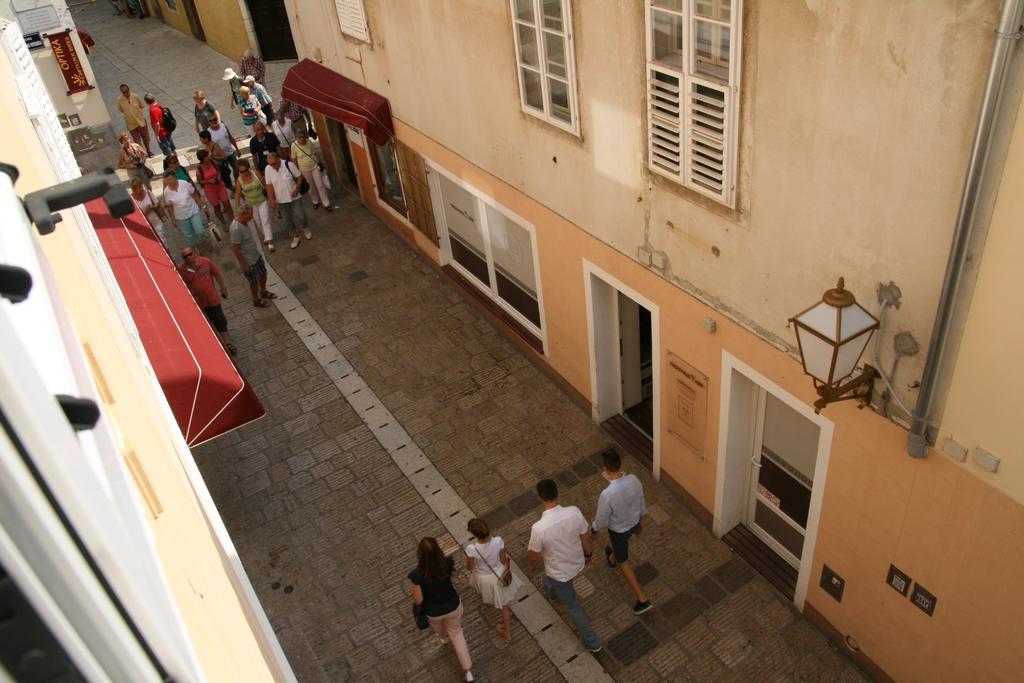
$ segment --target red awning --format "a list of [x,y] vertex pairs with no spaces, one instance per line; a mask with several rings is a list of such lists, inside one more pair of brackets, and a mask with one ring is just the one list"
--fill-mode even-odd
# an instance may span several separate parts
[[101,199],[85,204],[107,259],[125,299],[151,364],[188,446],[194,446],[263,416],[265,411],[254,391],[241,375],[221,345],[209,323],[180,277],[156,234],[139,211],[120,219],[111,217]]
[[288,71],[282,86],[283,97],[334,119],[362,129],[370,140],[379,145],[385,144],[395,135],[389,103],[387,99],[332,70],[308,59],[304,59]]

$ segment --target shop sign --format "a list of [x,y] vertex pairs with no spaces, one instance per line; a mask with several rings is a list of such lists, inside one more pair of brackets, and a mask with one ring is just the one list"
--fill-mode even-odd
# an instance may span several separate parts
[[27,4],[14,2],[14,7],[18,24],[24,33],[45,32],[52,29],[60,27],[61,23],[55,7],[51,4],[38,7],[29,7],[21,10],[18,6]]
[[70,30],[55,34],[51,34],[47,36],[58,66],[67,85],[69,95],[88,90],[92,87],[87,80],[82,63],[78,56],[71,37]]

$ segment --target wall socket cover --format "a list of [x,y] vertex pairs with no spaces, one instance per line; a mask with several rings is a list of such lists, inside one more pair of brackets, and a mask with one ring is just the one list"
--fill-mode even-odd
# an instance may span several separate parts
[[910,577],[893,565],[890,565],[886,583],[904,597],[908,595],[912,581]]
[[833,597],[837,602],[841,602],[845,586],[845,580],[837,574],[827,565],[823,565],[820,587]]

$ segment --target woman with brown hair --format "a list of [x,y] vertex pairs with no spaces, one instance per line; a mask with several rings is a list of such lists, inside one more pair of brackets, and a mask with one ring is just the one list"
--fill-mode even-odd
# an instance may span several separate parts
[[511,642],[511,617],[509,605],[514,599],[521,586],[520,582],[511,572],[511,560],[505,549],[502,537],[492,536],[486,520],[475,518],[469,521],[467,530],[474,536],[475,540],[466,546],[467,569],[470,573],[469,583],[480,593],[483,602],[502,610],[502,621],[497,624],[498,631],[507,642]]
[[466,682],[475,680],[471,671],[471,659],[461,625],[463,607],[451,579],[454,569],[454,560],[444,555],[435,538],[425,537],[420,541],[417,554],[418,558],[417,568],[407,576],[412,583],[412,599],[427,617],[430,625],[442,639],[449,638],[454,648]]

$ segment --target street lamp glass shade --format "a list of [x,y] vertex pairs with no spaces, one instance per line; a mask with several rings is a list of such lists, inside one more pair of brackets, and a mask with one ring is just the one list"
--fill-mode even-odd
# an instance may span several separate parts
[[869,313],[853,301],[848,305],[838,306],[822,301],[799,315],[794,320],[805,371],[824,384],[832,384],[849,376],[854,370],[878,321]]

